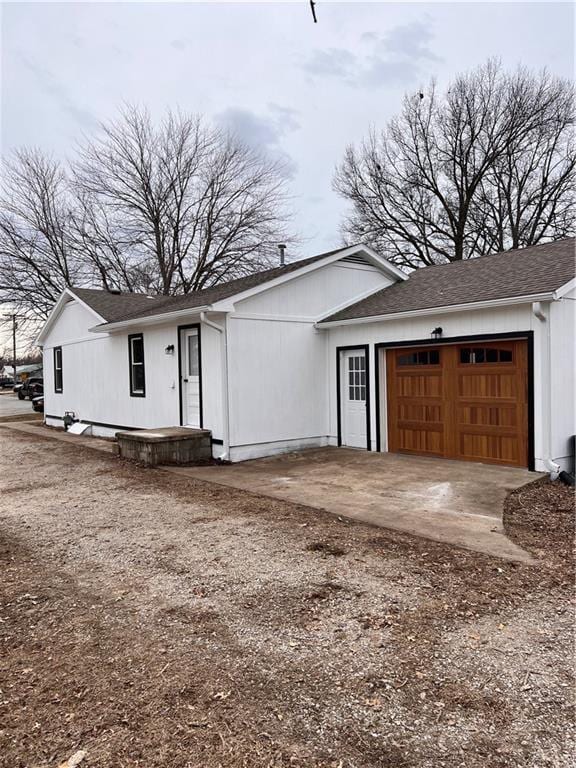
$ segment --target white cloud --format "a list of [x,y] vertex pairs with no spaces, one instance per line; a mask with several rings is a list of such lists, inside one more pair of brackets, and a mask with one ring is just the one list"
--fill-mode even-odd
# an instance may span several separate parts
[[297,171],[297,166],[294,160],[281,146],[281,139],[288,133],[298,130],[300,126],[296,119],[296,111],[276,104],[270,104],[268,108],[272,114],[261,115],[247,109],[235,107],[230,107],[216,115],[216,122],[222,127],[230,131],[248,146],[263,152],[269,157],[279,162],[282,166],[286,177],[293,178]]
[[374,32],[363,33],[359,38],[358,54],[352,54],[349,50],[333,48],[325,50],[315,50],[302,66],[306,72],[316,78],[326,77],[339,79],[349,86],[374,88],[390,86],[408,86],[417,80],[422,73],[421,62],[438,62],[442,60],[428,47],[434,37],[430,27],[422,22],[414,22],[396,26],[381,36]]

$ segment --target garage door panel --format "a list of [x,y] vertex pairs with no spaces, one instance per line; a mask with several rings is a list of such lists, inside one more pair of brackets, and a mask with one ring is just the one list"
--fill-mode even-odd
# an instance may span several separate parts
[[460,457],[481,462],[499,463],[509,465],[521,464],[518,442],[516,435],[505,436],[499,435],[473,434],[468,432],[459,434]]
[[524,340],[461,345],[447,345],[441,349],[419,348],[387,351],[388,422],[389,450],[408,453],[418,453],[466,460],[528,466],[527,346]]
[[442,402],[433,403],[423,400],[406,402],[399,401],[397,411],[399,422],[433,423],[440,427],[443,423],[443,407]]
[[443,433],[433,429],[417,429],[401,428],[399,431],[399,451],[407,453],[423,454],[427,455],[442,456],[444,452]]
[[456,416],[458,424],[465,426],[478,426],[484,428],[507,428],[505,427],[516,428],[518,425],[518,407],[514,404],[508,406],[496,405],[498,406],[478,403],[458,404],[456,411]]
[[398,397],[421,398],[436,398],[441,399],[443,394],[443,378],[442,371],[439,371],[435,374],[426,375],[416,374],[408,374],[404,373],[398,376]]
[[460,373],[458,376],[458,395],[462,398],[470,398],[486,400],[503,399],[507,399],[511,401],[516,401],[517,395],[517,376],[515,370],[505,374],[497,372],[491,373],[488,372],[480,374],[472,372],[466,374]]

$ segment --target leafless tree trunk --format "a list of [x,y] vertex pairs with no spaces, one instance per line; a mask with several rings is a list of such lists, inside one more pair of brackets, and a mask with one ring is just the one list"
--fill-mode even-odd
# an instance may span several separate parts
[[575,231],[574,186],[573,90],[569,83],[544,73],[535,76],[522,69],[511,75],[504,73],[495,61],[469,75],[457,77],[445,94],[439,95],[433,83],[427,91],[405,97],[403,111],[379,134],[372,132],[359,149],[349,146],[335,177],[335,189],[353,204],[351,213],[343,226],[346,240],[367,240],[399,266],[408,268],[463,259],[498,250],[534,244],[542,240],[567,236]]

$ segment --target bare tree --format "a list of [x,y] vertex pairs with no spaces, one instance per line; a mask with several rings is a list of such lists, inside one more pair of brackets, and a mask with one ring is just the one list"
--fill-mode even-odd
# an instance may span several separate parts
[[110,271],[128,287],[142,286],[163,294],[185,293],[251,272],[267,264],[274,245],[285,233],[285,182],[281,167],[243,145],[232,136],[205,126],[200,118],[171,113],[157,128],[146,111],[129,108],[119,121],[103,127],[102,137],[85,145],[74,168],[74,185],[82,213],[77,219],[79,239],[103,279]]
[[11,161],[5,163],[0,201],[0,301],[4,302],[25,321],[29,319],[45,318],[59,295],[63,287],[82,280],[83,266],[75,257],[71,248],[71,204],[66,175],[60,164],[46,157],[36,150],[23,150],[16,153]]
[[575,153],[573,130],[573,90],[569,83],[544,72],[536,76],[522,69],[511,75],[504,72],[497,62],[491,61],[473,73],[457,77],[445,94],[439,94],[434,83],[425,91],[405,97],[402,113],[380,133],[373,131],[359,149],[349,146],[335,177],[335,189],[352,203],[352,211],[344,224],[345,239],[369,241],[395,263],[406,268],[465,259],[488,252],[527,245],[572,234],[575,227],[574,196]]
[[102,128],[101,137],[87,143],[67,168],[36,150],[21,150],[4,164],[0,204],[0,302],[19,315],[21,328],[30,327],[47,316],[65,285],[94,286],[166,294],[186,293],[266,267],[278,241],[286,240],[285,177],[282,167],[243,145],[232,136],[206,126],[200,118],[170,113],[159,127],[154,125],[146,110],[128,109],[118,121]]

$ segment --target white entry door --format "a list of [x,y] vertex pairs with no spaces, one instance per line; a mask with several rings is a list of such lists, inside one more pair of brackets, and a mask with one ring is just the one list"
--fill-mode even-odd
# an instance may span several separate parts
[[184,426],[201,427],[200,361],[199,348],[199,333],[198,328],[191,328],[182,331],[181,347],[182,351],[182,413]]
[[342,445],[346,446],[367,449],[367,393],[366,370],[366,357],[364,349],[343,351],[341,359],[341,405]]

